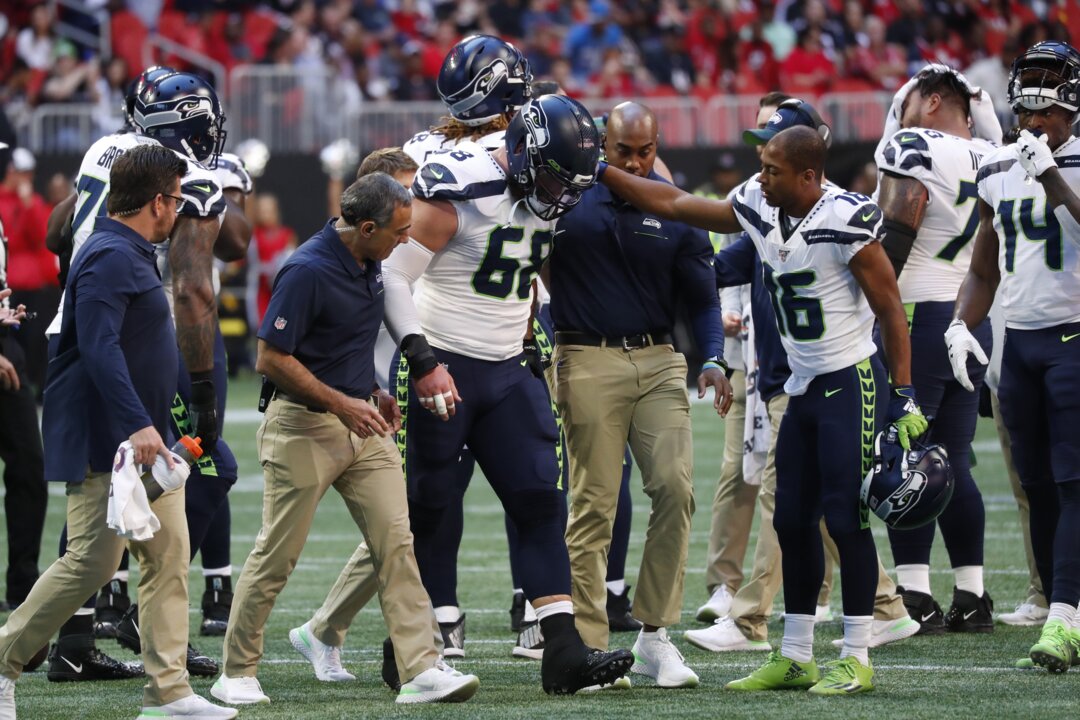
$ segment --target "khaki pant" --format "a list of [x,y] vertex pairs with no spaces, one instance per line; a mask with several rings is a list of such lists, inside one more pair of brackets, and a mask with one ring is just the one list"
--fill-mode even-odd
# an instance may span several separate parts
[[1024,601],[1046,609],[1048,605],[1043,592],[1042,583],[1035,562],[1031,544],[1030,523],[1030,509],[1026,494],[1021,486],[1019,476],[1012,462],[1011,443],[1008,433],[1001,418],[1000,407],[997,395],[992,392],[991,397],[993,415],[1005,466],[1009,477],[1011,489],[1017,504],[1027,566],[1029,570],[1029,585],[1026,591]]
[[393,439],[376,437],[362,439],[348,431],[334,414],[309,412],[305,407],[279,398],[273,401],[257,434],[257,446],[264,473],[263,517],[260,532],[238,580],[224,643],[224,674],[229,677],[254,676],[263,651],[265,626],[274,604],[296,564],[311,527],[317,505],[331,485],[339,492],[371,550],[384,617],[396,651],[399,675],[405,683],[433,665],[437,658],[430,627],[431,606],[421,583],[414,555],[401,464]]
[[[748,582],[735,594],[729,615],[748,639],[756,641],[766,641],[768,636],[767,623],[772,613],[774,599],[782,584],[781,556],[778,540],[772,523],[775,506],[776,477],[775,470],[775,442],[783,415],[787,408],[789,395],[781,394],[769,400],[767,407],[771,428],[771,440],[761,486],[758,496],[760,504],[760,523],[751,576]],[[907,616],[906,610],[893,582],[886,572],[879,559],[878,589],[875,599],[874,618],[880,620],[894,620]],[[837,551],[822,522],[821,531],[826,551],[826,583],[830,582],[829,557],[836,557]],[[828,603],[828,592],[826,588],[824,601],[819,597],[819,604]]]
[[690,409],[685,385],[686,361],[668,344],[626,351],[620,348],[558,345],[555,351],[557,405],[563,419],[569,457],[571,502],[566,537],[570,560],[577,629],[588,646],[604,649],[608,647],[605,574],[621,477],[623,453],[628,440],[640,468],[645,492],[652,502],[633,610],[634,617],[648,625],[667,627],[679,621],[683,595],[691,518],[694,510]]
[[167,704],[193,694],[186,669],[188,634],[188,591],[189,543],[183,490],[165,494],[151,505],[161,524],[161,528],[150,541],[129,543],[106,526],[111,473],[90,473],[83,483],[67,485],[67,511],[68,543],[66,552],[41,576],[23,604],[11,614],[0,632],[0,673],[9,678],[17,679],[27,661],[38,652],[83,603],[111,578],[127,545],[141,569],[138,594],[142,656],[148,680],[144,687],[143,706],[151,707]]
[[759,487],[745,483],[743,476],[744,432],[746,416],[746,377],[744,371],[734,371],[730,379],[733,390],[733,402],[725,421],[725,441],[722,468],[713,501],[705,577],[706,589],[710,595],[722,584],[733,594],[740,589],[744,578],[743,566],[751,530]]

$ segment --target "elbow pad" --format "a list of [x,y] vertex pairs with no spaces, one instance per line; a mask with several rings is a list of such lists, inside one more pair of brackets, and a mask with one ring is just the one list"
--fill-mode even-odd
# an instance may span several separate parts
[[885,236],[883,240],[883,246],[898,278],[914,245],[916,237],[916,230],[908,225],[886,218],[883,222],[883,227],[885,231]]

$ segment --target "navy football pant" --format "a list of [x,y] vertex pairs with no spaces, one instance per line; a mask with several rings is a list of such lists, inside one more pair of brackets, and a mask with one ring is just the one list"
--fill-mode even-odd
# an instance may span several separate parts
[[1076,605],[1080,599],[1080,419],[1080,323],[1070,323],[1038,330],[1007,329],[998,394],[1003,421],[1009,432],[1015,466],[1030,504],[1032,549],[1048,601]]
[[[938,520],[952,567],[984,565],[983,549],[985,524],[985,511],[981,494],[971,474],[971,444],[977,425],[979,394],[987,368],[973,359],[969,359],[968,370],[975,391],[969,392],[955,380],[943,336],[952,318],[954,302],[923,302],[908,307],[911,344],[911,371],[917,399],[924,414],[933,418],[928,434],[920,440],[926,444],[942,444],[946,449],[955,480],[953,496]],[[935,529],[934,522],[912,530],[888,530],[895,564],[929,564]],[[971,330],[988,357],[992,349],[991,325],[989,319]]]
[[785,606],[788,613],[813,615],[824,576],[824,556],[819,524],[822,515],[839,552],[844,615],[872,616],[878,575],[877,553],[869,527],[868,512],[859,500],[860,484],[872,465],[874,439],[884,419],[888,401],[888,385],[884,369],[876,355],[856,365],[814,378],[804,395],[793,396],[782,419],[776,443],[776,490],[774,524],[781,550]]

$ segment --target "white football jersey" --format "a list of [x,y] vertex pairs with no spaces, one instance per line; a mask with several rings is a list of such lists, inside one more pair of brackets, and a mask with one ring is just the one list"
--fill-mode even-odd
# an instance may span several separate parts
[[427,161],[432,154],[445,150],[452,149],[462,142],[474,142],[482,146],[489,152],[502,146],[504,142],[505,131],[497,131],[484,136],[474,141],[464,140],[450,140],[440,133],[425,131],[416,134],[402,146],[402,150],[407,154],[420,166]]
[[[1015,145],[998,149],[984,157],[978,175],[978,195],[994,209],[994,227],[999,237],[999,268],[1001,278],[999,288],[1006,327],[1017,329],[1039,329],[1080,321],[1080,252],[1077,238],[1063,239],[1060,226],[1047,202],[1046,194],[1041,183],[1029,180],[1018,160]],[[1080,140],[1072,136],[1053,153],[1060,171],[1070,187],[1080,187]]]
[[449,201],[457,212],[458,228],[448,245],[436,254],[417,285],[417,311],[423,331],[432,346],[479,359],[500,361],[520,353],[531,305],[531,282],[550,252],[555,221],[539,220],[521,199],[514,199],[505,172],[480,144],[463,141],[451,151],[435,154],[419,169],[411,192],[419,199]]
[[[757,177],[747,181],[732,200],[738,219],[753,241],[763,264],[765,287],[770,291],[777,324],[793,375],[805,379],[842,369],[861,362],[876,352],[872,337],[874,317],[864,294],[847,265],[858,252],[881,237],[883,217],[879,208],[866,196],[833,187],[825,188],[821,198],[785,241],[781,231],[781,211],[765,203]],[[795,388],[786,386],[789,393],[800,394]]]
[[974,239],[979,223],[976,175],[981,158],[996,148],[991,142],[980,139],[968,139],[924,128],[911,128],[898,131],[875,155],[879,170],[917,180],[927,189],[928,203],[912,249],[898,280],[902,301],[908,303],[931,301],[953,302],[970,265]]
[[[105,136],[95,142],[85,154],[76,181],[77,198],[72,223],[74,237],[72,259],[93,232],[97,217],[105,216],[112,163],[128,150],[143,144],[159,144],[155,140],[130,131]],[[220,217],[226,207],[221,188],[213,172],[177,152],[189,167],[181,182],[181,196],[186,200],[180,214],[198,217]],[[164,258],[167,253],[168,240],[155,247],[164,285],[171,305],[171,281]],[[59,334],[62,322],[63,302],[61,297],[59,311],[46,331],[47,335]]]
[[246,196],[253,191],[253,182],[244,162],[240,157],[232,153],[221,153],[214,168],[214,172],[219,184],[223,190],[236,189]]

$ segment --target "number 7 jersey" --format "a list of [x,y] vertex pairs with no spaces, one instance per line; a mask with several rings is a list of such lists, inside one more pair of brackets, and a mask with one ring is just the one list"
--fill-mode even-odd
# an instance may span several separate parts
[[[1028,180],[1013,145],[1001,148],[983,158],[977,179],[979,196],[994,210],[994,225],[999,241],[1000,294],[1006,327],[1022,330],[1040,329],[1080,321],[1080,238],[1064,238],[1062,230],[1048,203],[1045,191],[1040,182]],[[1071,188],[1080,187],[1080,140],[1072,136],[1053,153],[1060,172]]]
[[539,220],[522,200],[514,199],[505,172],[480,144],[462,141],[454,149],[430,154],[417,173],[412,189],[415,198],[450,202],[457,214],[457,231],[444,249],[436,253],[417,285],[416,302],[420,324],[431,345],[474,358],[497,361],[519,355],[531,308],[531,283],[551,249],[552,232],[555,222]]
[[791,395],[801,394],[812,377],[849,367],[871,356],[876,350],[872,337],[874,316],[862,290],[848,266],[851,259],[866,246],[880,239],[883,218],[880,209],[866,196],[833,187],[823,188],[823,195],[785,241],[781,232],[780,210],[765,203],[757,178],[747,181],[732,200],[736,216],[753,241],[763,265],[763,280],[770,294],[782,343],[793,374],[784,388]]

